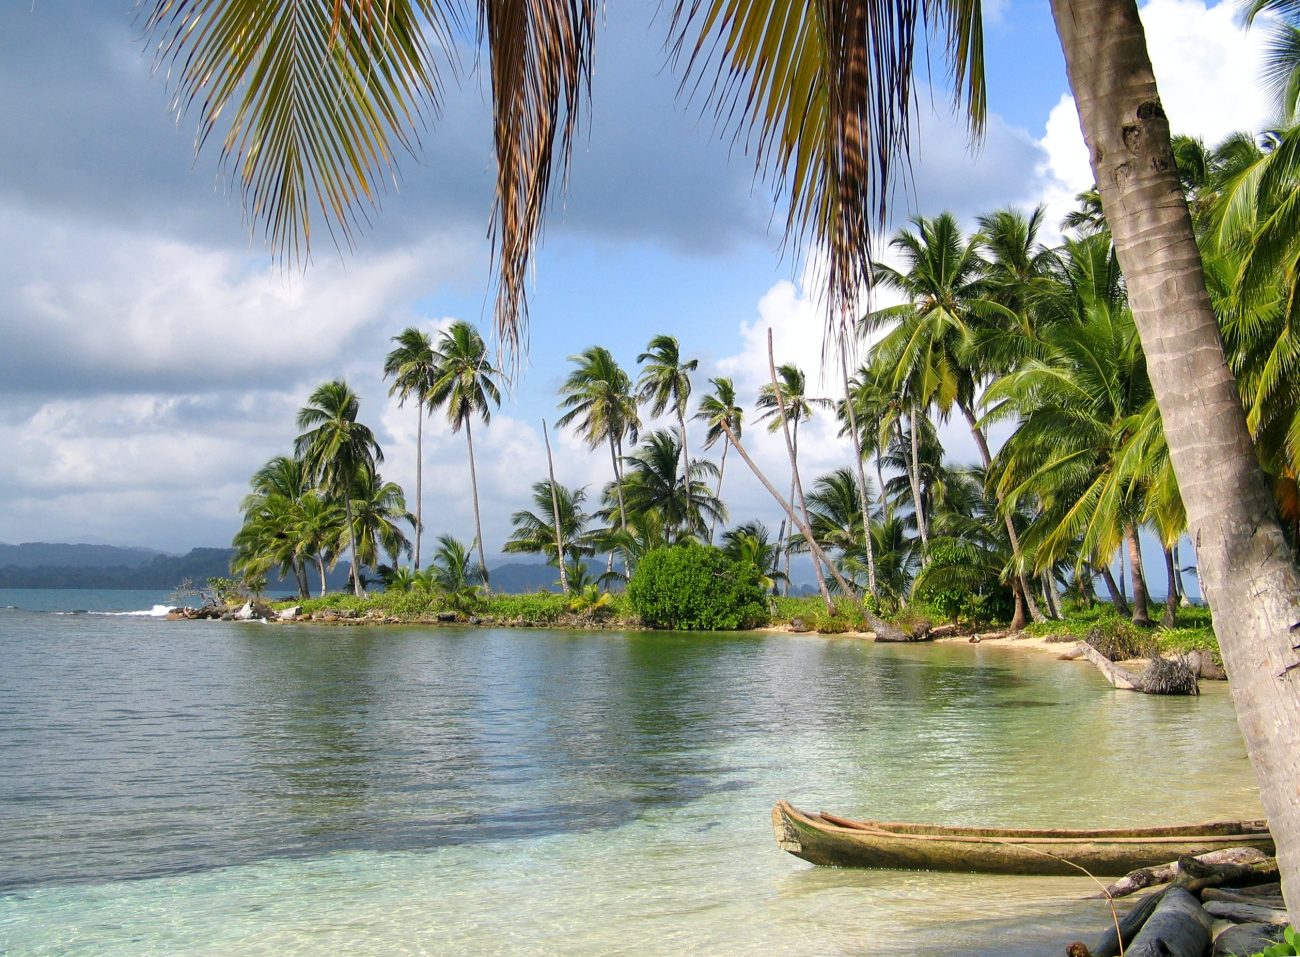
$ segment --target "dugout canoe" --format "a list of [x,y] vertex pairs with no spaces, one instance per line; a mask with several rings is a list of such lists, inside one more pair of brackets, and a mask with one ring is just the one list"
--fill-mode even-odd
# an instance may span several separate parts
[[1273,838],[1263,820],[1219,822],[1181,826],[1092,830],[978,828],[847,819],[826,812],[808,814],[781,800],[771,814],[777,844],[784,850],[814,864],[827,866],[1036,875],[1078,875],[1080,867],[1097,876],[1118,876],[1135,869],[1174,861],[1182,855],[1196,855],[1231,847],[1253,847],[1271,855],[1275,853]]

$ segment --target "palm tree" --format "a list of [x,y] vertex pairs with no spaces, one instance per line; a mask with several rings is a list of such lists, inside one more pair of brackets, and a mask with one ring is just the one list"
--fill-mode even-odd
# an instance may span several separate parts
[[446,407],[446,415],[454,433],[464,428],[467,444],[476,537],[481,579],[485,588],[490,586],[485,557],[472,435],[472,420],[478,417],[486,426],[490,420],[492,407],[500,405],[500,391],[496,381],[501,372],[488,362],[485,343],[475,328],[467,322],[456,321],[440,335],[434,355],[435,369],[427,400],[432,408]]
[[297,428],[304,430],[295,440],[295,455],[302,460],[306,473],[330,498],[344,503],[347,546],[353,551],[350,573],[355,595],[362,596],[364,592],[359,573],[351,490],[364,475],[373,472],[383,457],[372,431],[356,420],[359,404],[358,396],[341,380],[334,380],[318,386],[297,416]]
[[[762,410],[758,417],[760,421],[767,421],[769,434],[782,429],[783,418],[781,412],[784,408],[784,419],[790,426],[790,453],[791,475],[790,500],[794,506],[798,480],[798,424],[812,419],[815,409],[832,407],[833,403],[830,399],[807,396],[806,377],[802,370],[792,364],[782,364],[776,368],[776,384],[766,383],[760,389],[755,408]],[[788,595],[790,564],[788,541],[793,529],[787,528],[786,536],[781,544],[786,553],[785,567],[786,591]]]
[[[715,494],[720,501],[727,454],[730,444],[723,426],[724,422],[738,438],[743,434],[743,410],[737,403],[735,390],[731,378],[719,377],[709,380],[715,391],[702,398],[694,418],[704,421],[708,425],[704,445],[705,450],[710,449],[721,439],[723,443],[723,450],[719,467],[717,488]],[[716,521],[710,526],[709,539],[713,540],[716,530]]]
[[379,567],[381,555],[388,556],[390,565],[395,566],[402,554],[410,552],[411,545],[398,523],[415,524],[415,516],[407,511],[403,491],[396,483],[383,481],[377,472],[369,471],[360,474],[351,491],[351,506],[355,525],[352,537],[355,553],[360,564],[372,567]]
[[272,567],[278,567],[282,576],[292,571],[302,598],[310,597],[305,568],[305,557],[302,553],[297,532],[304,498],[313,494],[299,459],[287,456],[276,456],[257,470],[250,481],[251,490],[241,504],[244,522],[233,543],[237,553],[232,562],[232,569],[244,575],[265,575]]
[[391,340],[398,345],[386,356],[383,371],[384,377],[394,379],[388,393],[399,397],[399,405],[404,405],[408,398],[414,397],[417,405],[417,429],[415,539],[413,558],[414,569],[419,570],[421,561],[422,511],[422,427],[434,379],[436,366],[432,341],[428,334],[414,327],[408,327]]
[[686,428],[686,411],[691,390],[690,374],[698,368],[698,360],[681,361],[679,342],[675,337],[661,334],[651,339],[645,352],[638,355],[637,364],[646,363],[639,377],[637,399],[650,405],[652,415],[659,416],[671,405],[677,418],[681,451],[682,478],[686,482],[689,468]]
[[[594,345],[578,355],[569,357],[569,361],[577,364],[561,386],[561,408],[567,410],[556,422],[561,428],[575,422],[578,433],[592,449],[603,442],[608,442],[616,487],[622,495],[622,479],[623,441],[626,436],[635,444],[640,426],[636,400],[633,396],[631,380],[605,348]],[[620,499],[619,510],[621,520],[626,514],[626,508]]]
[[[1276,675],[1299,668],[1292,629],[1300,614],[1300,569],[1291,558],[1224,358],[1188,211],[1184,203],[1136,0],[1052,0],[1052,8],[1103,208],[1114,233],[1194,537],[1201,543],[1201,580],[1217,614],[1226,667],[1235,680],[1238,715],[1280,847],[1280,865],[1288,887],[1300,879],[1300,771],[1288,757],[1300,750],[1300,698],[1278,692]],[[946,53],[955,93],[977,135],[986,118],[982,20],[977,2],[950,0],[933,5],[882,0],[831,8],[780,0],[677,0],[667,20],[695,90],[699,80],[731,133],[752,143],[756,169],[788,204],[786,235],[812,241],[824,262],[829,312],[837,320],[852,313],[872,270],[871,235],[885,221],[895,160],[908,147],[917,37],[923,33]],[[361,201],[377,202],[380,176],[438,103],[442,80],[430,48],[453,51],[459,8],[440,0],[340,0],[330,13],[306,16],[298,4],[154,0],[146,9],[146,29],[158,38],[159,57],[175,68],[178,104],[200,110],[200,143],[229,117],[222,157],[241,177],[246,203],[278,249],[304,256],[314,209],[348,242]],[[482,35],[487,42],[497,159],[498,332],[506,343],[519,343],[525,314],[524,287],[554,172],[566,164],[591,78],[598,3],[505,4],[482,0]],[[1290,0],[1254,0],[1251,13],[1289,9]],[[1300,924],[1300,902],[1293,901],[1290,917]]]
[[444,534],[438,537],[433,559],[429,566],[434,590],[442,596],[453,610],[464,612],[471,611],[481,603],[483,587],[480,583],[479,571],[472,568],[472,549],[452,536]]
[[771,541],[769,530],[759,521],[753,520],[725,531],[722,537],[721,550],[734,561],[749,562],[760,570],[762,587],[774,595],[779,581],[784,580],[784,574],[779,570],[780,548]]
[[[586,497],[586,488],[570,488],[545,480],[532,485],[534,510],[518,510],[511,517],[513,531],[502,550],[508,553],[528,553],[545,555],[549,563],[557,566],[595,553],[595,545],[588,530],[590,517],[583,509]],[[557,559],[557,540],[563,543],[563,559]],[[560,527],[558,537],[553,516],[557,511],[560,517]]]
[[675,543],[691,537],[704,538],[710,523],[726,517],[726,509],[705,480],[718,477],[718,469],[710,461],[694,459],[689,462],[686,480],[677,470],[681,450],[676,437],[666,430],[659,430],[648,435],[640,446],[625,459],[626,468],[620,491],[606,490],[607,501],[626,513],[618,515],[620,527],[636,526],[641,515],[652,512],[658,515],[670,540]]

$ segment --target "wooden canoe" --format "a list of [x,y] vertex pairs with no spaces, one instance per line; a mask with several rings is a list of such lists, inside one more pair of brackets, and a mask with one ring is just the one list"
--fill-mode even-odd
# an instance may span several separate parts
[[1265,821],[1237,821],[1178,826],[1096,830],[1003,829],[852,820],[825,813],[807,814],[780,800],[771,813],[777,846],[811,863],[830,866],[1037,875],[1080,875],[1079,867],[1096,876],[1119,876],[1137,868],[1170,862],[1183,855],[1195,855],[1230,847],[1254,847],[1270,855],[1276,851]]

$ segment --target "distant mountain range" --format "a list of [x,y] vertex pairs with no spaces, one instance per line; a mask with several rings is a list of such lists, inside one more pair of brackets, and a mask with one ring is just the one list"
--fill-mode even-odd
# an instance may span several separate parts
[[[184,555],[173,555],[150,549],[83,544],[26,543],[17,545],[0,544],[0,588],[142,589],[161,590],[174,588],[187,579],[201,586],[208,578],[229,576],[233,548],[196,548]],[[489,565],[492,590],[515,593],[558,589],[558,571],[543,562],[513,561]],[[348,586],[347,566],[341,563],[326,576],[330,590],[345,590]],[[268,592],[295,592],[295,583],[271,577]],[[309,575],[313,590],[319,585],[314,571]]]

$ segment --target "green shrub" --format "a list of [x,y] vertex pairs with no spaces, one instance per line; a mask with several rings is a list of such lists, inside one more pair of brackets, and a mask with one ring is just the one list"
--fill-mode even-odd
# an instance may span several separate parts
[[1294,926],[1289,926],[1284,931],[1282,941],[1269,947],[1251,957],[1295,957],[1300,951],[1300,934]]
[[628,585],[627,596],[632,608],[644,623],[652,627],[682,630],[732,630],[751,627],[767,621],[766,602],[759,569],[751,563],[733,561],[717,548],[694,544],[651,550],[639,562]]
[[1158,654],[1158,646],[1151,634],[1137,629],[1129,623],[1119,618],[1109,621],[1102,621],[1092,626],[1083,639],[1105,657],[1113,661],[1118,661],[1149,657]]

